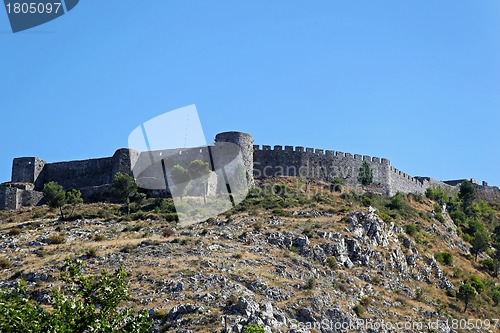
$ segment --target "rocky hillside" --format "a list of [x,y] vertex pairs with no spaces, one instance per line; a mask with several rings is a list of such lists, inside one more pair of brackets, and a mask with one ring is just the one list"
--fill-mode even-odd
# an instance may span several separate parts
[[[12,212],[0,212],[0,288],[12,288],[18,279],[25,279],[32,291],[31,296],[42,304],[50,303],[50,291],[59,285],[59,270],[65,258],[80,258],[85,264],[86,273],[94,274],[104,269],[111,271],[123,264],[129,275],[129,305],[136,311],[147,309],[154,323],[153,332],[242,332],[248,323],[254,323],[269,332],[459,332],[466,326],[469,331],[495,332],[500,309],[495,303],[499,280],[484,267],[493,249],[480,252],[477,259],[470,253],[471,241],[454,222],[445,208],[425,196],[403,195],[387,198],[365,192],[318,182],[304,186],[298,178],[280,178],[261,183],[242,204],[225,214],[183,229],[179,229],[164,210],[169,200],[146,200],[127,218],[116,204],[89,204],[78,207],[73,221],[60,221],[48,207],[34,207]],[[458,294],[464,281],[475,285],[476,293],[464,313],[465,304]],[[490,215],[487,230],[492,231],[499,216],[496,204],[488,204]]]

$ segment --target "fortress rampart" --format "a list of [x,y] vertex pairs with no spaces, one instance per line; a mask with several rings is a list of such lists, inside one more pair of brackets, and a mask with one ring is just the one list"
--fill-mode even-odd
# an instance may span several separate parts
[[360,168],[364,161],[368,163],[373,174],[373,184],[372,188],[377,189],[385,194],[390,194],[391,190],[389,181],[390,163],[389,159],[383,159],[376,157],[365,156],[329,150],[287,146],[283,147],[279,145],[272,147],[267,145],[261,146],[253,145],[254,165],[254,178],[286,176],[301,176],[307,178],[314,178],[332,181],[337,177],[343,179],[347,186],[359,186],[358,176]]
[[[198,159],[210,163],[211,170],[234,169],[233,160],[238,153],[241,158],[247,181],[251,186],[255,178],[291,176],[320,179],[328,182],[338,178],[342,179],[347,186],[361,187],[359,179],[360,169],[364,162],[368,164],[373,176],[372,184],[363,187],[368,190],[386,195],[393,195],[398,192],[407,193],[425,193],[426,189],[432,186],[440,186],[455,192],[460,181],[446,183],[427,177],[413,177],[392,166],[390,159],[335,151],[298,146],[264,145],[254,145],[252,135],[239,132],[225,132],[217,134],[214,145],[202,147],[173,149],[149,152],[140,152],[129,149],[119,149],[110,157],[66,162],[48,163],[36,157],[23,157],[14,159],[12,169],[12,181],[0,185],[0,209],[16,209],[23,206],[38,204],[42,198],[41,190],[46,182],[55,181],[67,189],[80,189],[86,199],[102,198],[103,193],[110,190],[115,174],[119,172],[135,176],[137,182],[140,187],[151,190],[157,190],[156,194],[168,196],[169,190],[166,180],[173,163],[187,166],[189,162]],[[488,197],[500,197],[499,188],[485,185],[488,193]],[[227,186],[219,173],[216,186],[218,188]]]

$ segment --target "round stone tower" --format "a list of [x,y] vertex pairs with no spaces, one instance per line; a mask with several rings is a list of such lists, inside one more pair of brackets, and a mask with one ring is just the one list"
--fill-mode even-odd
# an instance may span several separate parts
[[239,146],[241,150],[242,157],[245,169],[247,174],[247,178],[250,186],[254,185],[253,168],[253,139],[252,135],[246,133],[240,132],[230,131],[232,132],[226,132],[220,133],[216,135],[215,142],[226,142],[235,144]]

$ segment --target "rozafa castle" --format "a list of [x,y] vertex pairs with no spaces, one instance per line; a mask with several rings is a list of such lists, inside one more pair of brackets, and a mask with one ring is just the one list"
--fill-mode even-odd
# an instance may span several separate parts
[[[329,150],[277,145],[272,147],[268,145],[253,145],[253,137],[249,134],[238,132],[225,132],[216,135],[214,144],[202,147],[170,149],[163,152],[167,156],[174,156],[185,164],[197,159],[204,161],[216,161],[219,166],[230,162],[231,157],[223,153],[223,145],[229,143],[240,148],[238,153],[246,175],[246,180],[251,187],[256,179],[274,177],[301,177],[331,182],[340,178],[346,186],[362,188],[366,190],[390,196],[398,192],[424,194],[427,188],[440,186],[454,192],[463,180],[440,181],[427,177],[412,176],[392,166],[389,159]],[[134,168],[144,155],[152,152],[140,152],[130,149],[119,149],[110,157],[73,161],[49,163],[37,157],[20,157],[13,160],[11,181],[0,184],[0,210],[12,210],[27,206],[33,206],[43,203],[43,188],[46,183],[54,181],[63,186],[65,190],[78,189],[82,192],[82,196],[89,202],[103,200],[110,193],[115,174],[119,172],[134,176]],[[146,185],[160,175],[147,169],[142,172],[140,177],[135,177],[138,186],[147,189],[150,196],[170,196],[168,185],[163,189],[152,190]],[[485,182],[480,183],[471,179],[483,197],[500,202],[500,189],[495,186],[490,186]],[[363,165],[365,169],[368,164],[371,175],[369,184],[362,185],[359,178]],[[213,189],[224,187],[224,178],[219,176]],[[154,170],[163,169],[168,176],[169,168],[163,164],[149,169]],[[209,164],[212,170],[216,167],[213,162]],[[154,153],[158,156],[162,155],[162,151]]]

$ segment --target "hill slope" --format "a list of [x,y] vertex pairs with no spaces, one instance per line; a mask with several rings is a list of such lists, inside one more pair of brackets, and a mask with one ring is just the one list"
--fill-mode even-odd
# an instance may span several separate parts
[[[390,198],[347,188],[331,193],[329,184],[314,182],[306,186],[297,178],[279,178],[260,183],[244,202],[230,212],[184,229],[176,229],[175,222],[166,222],[164,209],[169,200],[149,200],[127,219],[120,214],[120,206],[112,204],[91,204],[78,207],[75,221],[61,221],[46,207],[35,207],[13,212],[0,212],[0,287],[12,287],[17,279],[24,278],[35,291],[32,296],[43,304],[49,303],[51,289],[60,283],[58,270],[66,257],[82,259],[89,275],[104,269],[112,270],[123,264],[129,273],[130,306],[137,310],[147,309],[155,323],[153,332],[222,332],[241,332],[247,323],[252,322],[264,327],[268,332],[324,332],[347,331],[372,332],[452,332],[465,325],[476,331],[493,331],[499,308],[494,304],[493,295],[499,280],[486,272],[479,263],[488,256],[481,252],[477,262],[470,253],[470,244],[464,241],[463,232],[440,206],[424,196],[400,195]],[[463,313],[464,303],[456,297],[462,282],[483,281],[484,289]],[[495,205],[488,205],[493,215],[487,229],[492,230],[499,216]]]

